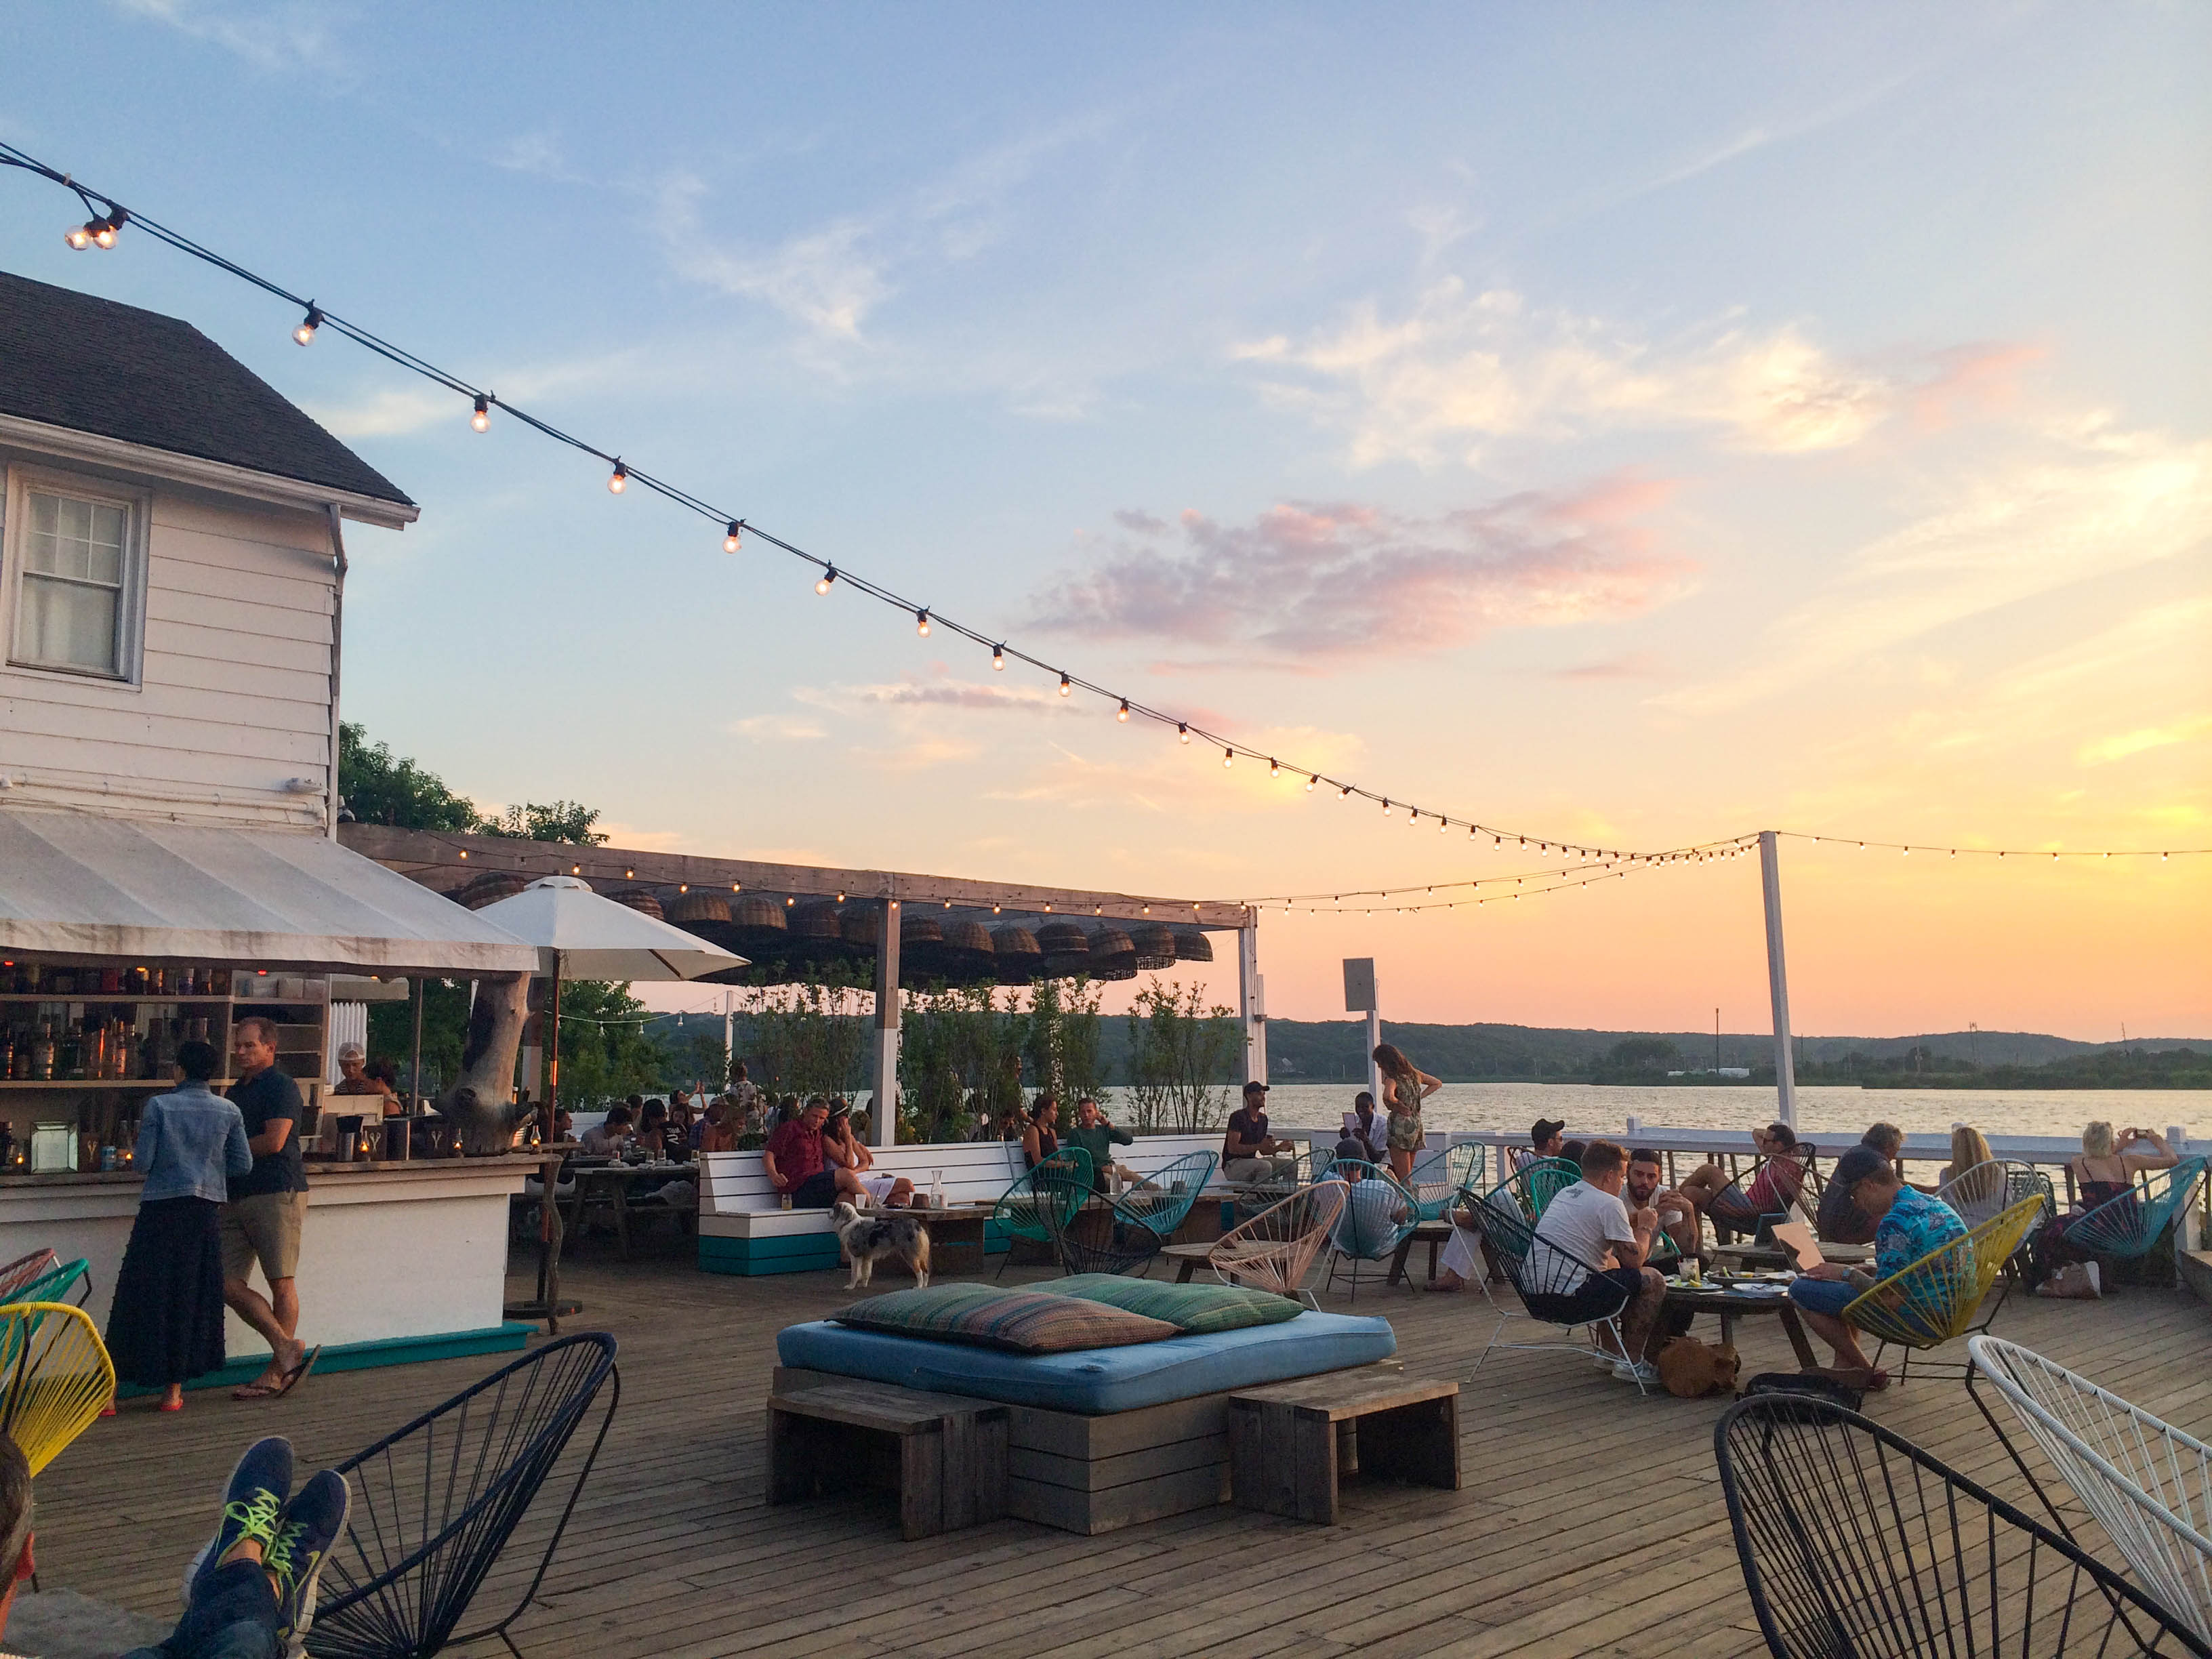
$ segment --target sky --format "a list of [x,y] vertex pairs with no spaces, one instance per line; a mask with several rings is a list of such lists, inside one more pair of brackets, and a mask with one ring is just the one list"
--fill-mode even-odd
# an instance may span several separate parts
[[[1090,681],[1420,809],[1571,842],[1657,849],[1765,828],[1960,848],[2212,848],[2212,9],[2185,4],[1759,6],[389,6],[116,0],[13,10],[0,70],[0,137],[770,532]],[[328,334],[301,351],[283,305],[130,232],[112,252],[68,251],[69,198],[34,178],[0,171],[0,266],[189,319],[352,445],[422,505],[405,532],[350,529],[344,713],[486,805],[565,796],[599,806],[618,845],[1226,899],[1459,881],[1551,867],[1219,757],[935,630],[750,541],[733,557],[710,526],[501,417],[476,435],[465,404]],[[2027,1028],[2094,1039],[2212,1032],[2212,860],[1958,860],[1785,841],[1781,871],[1796,1028],[1819,1034]],[[1408,915],[1261,914],[1269,1012],[1341,1018],[1340,960],[1372,955],[1390,1018],[1620,1028],[1762,1030],[1766,969],[1755,860],[1651,870],[1558,896]]]

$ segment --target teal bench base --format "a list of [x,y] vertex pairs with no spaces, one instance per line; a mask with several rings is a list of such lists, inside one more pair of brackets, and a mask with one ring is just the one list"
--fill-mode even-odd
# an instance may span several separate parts
[[[537,1325],[507,1320],[499,1326],[463,1332],[325,1346],[316,1363],[315,1375],[524,1350]],[[219,1370],[185,1382],[186,1390],[238,1387],[258,1378],[268,1363],[265,1354],[232,1360]],[[133,1399],[157,1393],[161,1390],[125,1382],[118,1388],[118,1399]]]
[[[750,1276],[832,1269],[843,1264],[836,1235],[827,1232],[750,1238],[701,1235],[698,1238],[698,1267],[704,1272]],[[986,1223],[985,1248],[988,1254],[1003,1253],[1008,1247],[1008,1239],[995,1224]]]

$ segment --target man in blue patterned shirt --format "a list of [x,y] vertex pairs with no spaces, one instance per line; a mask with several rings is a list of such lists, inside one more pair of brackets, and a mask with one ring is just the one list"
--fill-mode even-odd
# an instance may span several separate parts
[[1876,1221],[1874,1274],[1824,1262],[1793,1281],[1790,1294],[1808,1323],[1834,1351],[1836,1376],[1852,1386],[1874,1389],[1887,1384],[1887,1373],[1875,1367],[1860,1347],[1856,1333],[1842,1316],[1845,1307],[1878,1280],[1886,1279],[1966,1233],[1966,1224],[1945,1202],[1904,1184],[1893,1163],[1877,1148],[1862,1144],[1850,1149],[1838,1163],[1828,1183],[1832,1194],[1839,1188],[1863,1215]]

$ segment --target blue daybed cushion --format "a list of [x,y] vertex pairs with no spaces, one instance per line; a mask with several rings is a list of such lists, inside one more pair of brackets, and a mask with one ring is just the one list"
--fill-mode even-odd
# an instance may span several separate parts
[[778,1356],[783,1365],[1060,1411],[1104,1414],[1371,1363],[1395,1353],[1395,1334],[1387,1319],[1308,1311],[1285,1322],[1200,1334],[1186,1334],[1127,1346],[1035,1355],[1017,1354],[816,1322],[787,1327],[777,1334]]

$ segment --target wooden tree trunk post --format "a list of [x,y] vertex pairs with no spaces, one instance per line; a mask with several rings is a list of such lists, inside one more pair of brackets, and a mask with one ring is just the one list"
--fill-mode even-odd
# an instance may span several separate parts
[[872,1145],[882,1148],[896,1145],[897,1069],[900,1039],[900,907],[897,899],[884,900],[875,966],[875,1012],[872,1031],[873,1045],[874,1107],[870,1127]]

